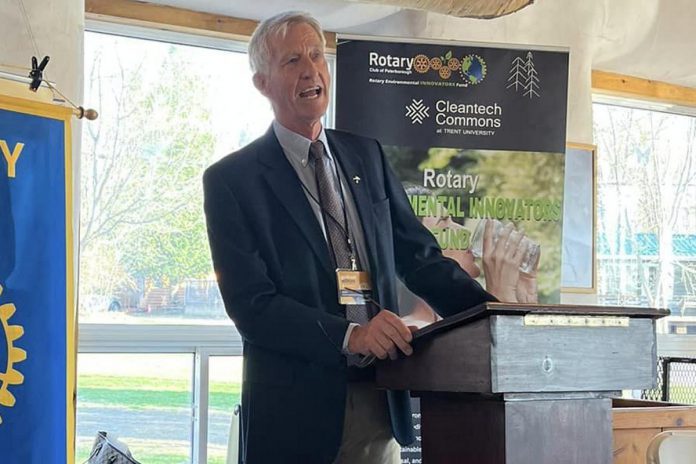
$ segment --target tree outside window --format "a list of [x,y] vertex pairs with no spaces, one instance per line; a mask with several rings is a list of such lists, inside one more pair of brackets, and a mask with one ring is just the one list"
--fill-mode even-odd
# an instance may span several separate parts
[[696,227],[693,217],[696,206],[696,164],[694,160],[696,145],[696,117],[606,104],[594,104],[594,138],[598,146],[598,247],[599,299],[600,303],[670,308],[673,314],[684,316],[696,316]]

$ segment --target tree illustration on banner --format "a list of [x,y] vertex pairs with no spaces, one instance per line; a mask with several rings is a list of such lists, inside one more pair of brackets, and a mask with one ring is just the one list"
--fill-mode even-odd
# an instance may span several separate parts
[[516,57],[512,62],[512,66],[509,72],[510,76],[508,79],[509,83],[506,88],[514,87],[515,91],[519,91],[519,89],[524,87],[524,84],[526,80],[526,64],[524,60],[520,57]]
[[539,89],[539,80],[533,61],[533,56],[532,52],[527,52],[527,59],[525,64],[527,72],[527,80],[524,87],[524,96],[529,96],[530,99],[534,97],[534,96],[538,97],[540,96],[537,90]]
[[531,99],[535,97],[540,97],[540,80],[533,59],[533,54],[531,51],[526,53],[526,59],[518,56],[512,62],[509,73],[507,89],[513,88],[517,92],[522,92],[523,96],[529,97]]

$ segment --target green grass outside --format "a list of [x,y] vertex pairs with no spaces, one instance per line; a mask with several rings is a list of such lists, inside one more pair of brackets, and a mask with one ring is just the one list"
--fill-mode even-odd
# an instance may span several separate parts
[[[151,447],[145,449],[138,447],[130,447],[130,450],[134,457],[142,464],[167,464],[190,463],[190,456],[183,454],[179,454],[167,453],[164,449],[159,452]],[[80,444],[77,448],[76,453],[76,463],[82,463],[86,461],[91,450],[91,444],[87,445]],[[225,464],[225,456],[212,456],[208,455],[207,464]]]
[[[142,464],[167,464],[190,463],[190,457],[188,456],[173,454],[165,454],[167,453],[159,454],[153,453],[145,454],[139,453],[132,450],[135,458]],[[76,460],[77,463],[82,463],[87,460],[89,453],[89,449],[78,449]],[[225,458],[208,458],[208,464],[224,464]]]
[[[81,375],[78,380],[78,403],[94,405],[117,407],[134,410],[145,409],[169,409],[190,408],[191,403],[192,387],[189,381],[170,379],[155,379],[151,378]],[[210,382],[209,387],[209,407],[210,411],[231,412],[235,404],[240,403],[241,384],[230,382]]]
[[696,387],[684,386],[672,384],[670,386],[670,401],[673,402],[679,403],[681,402],[693,404],[696,400]]
[[[183,380],[142,377],[120,377],[112,376],[80,375],[78,379],[78,405],[88,405],[92,407],[115,407],[133,410],[156,409],[190,409],[191,405],[192,386],[190,382]],[[209,387],[209,411],[214,412],[231,413],[234,406],[240,402],[241,384],[234,382],[210,382]],[[189,455],[172,453],[170,449],[157,443],[145,448],[138,446],[130,446],[133,455],[143,464],[167,464],[188,463],[190,459]],[[92,441],[79,443],[76,452],[76,462],[81,463],[88,459]],[[207,464],[224,464],[224,456],[209,456]]]

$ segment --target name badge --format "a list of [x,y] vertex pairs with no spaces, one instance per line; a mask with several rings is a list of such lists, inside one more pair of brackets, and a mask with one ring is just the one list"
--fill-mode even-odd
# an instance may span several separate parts
[[372,288],[368,273],[365,271],[357,271],[346,269],[337,269],[338,297],[340,304],[349,305],[362,305],[367,303],[372,296]]

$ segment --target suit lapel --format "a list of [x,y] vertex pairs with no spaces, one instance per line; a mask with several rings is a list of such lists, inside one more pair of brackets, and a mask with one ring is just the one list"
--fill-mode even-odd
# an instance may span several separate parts
[[[374,215],[372,207],[372,203],[366,183],[368,178],[365,174],[364,166],[359,156],[354,155],[355,148],[345,142],[332,131],[328,130],[326,132],[332,154],[339,163],[347,181],[359,215],[367,247],[370,263],[370,267],[373,273],[378,271],[377,264],[374,260],[376,244],[374,221]],[[360,179],[358,182],[353,181],[356,176]]]
[[296,173],[286,157],[271,127],[264,137],[262,146],[259,153],[259,161],[264,164],[263,175],[280,204],[282,204],[302,232],[310,246],[325,269],[332,276],[334,272],[331,267],[326,241],[315,215],[309,204]]

